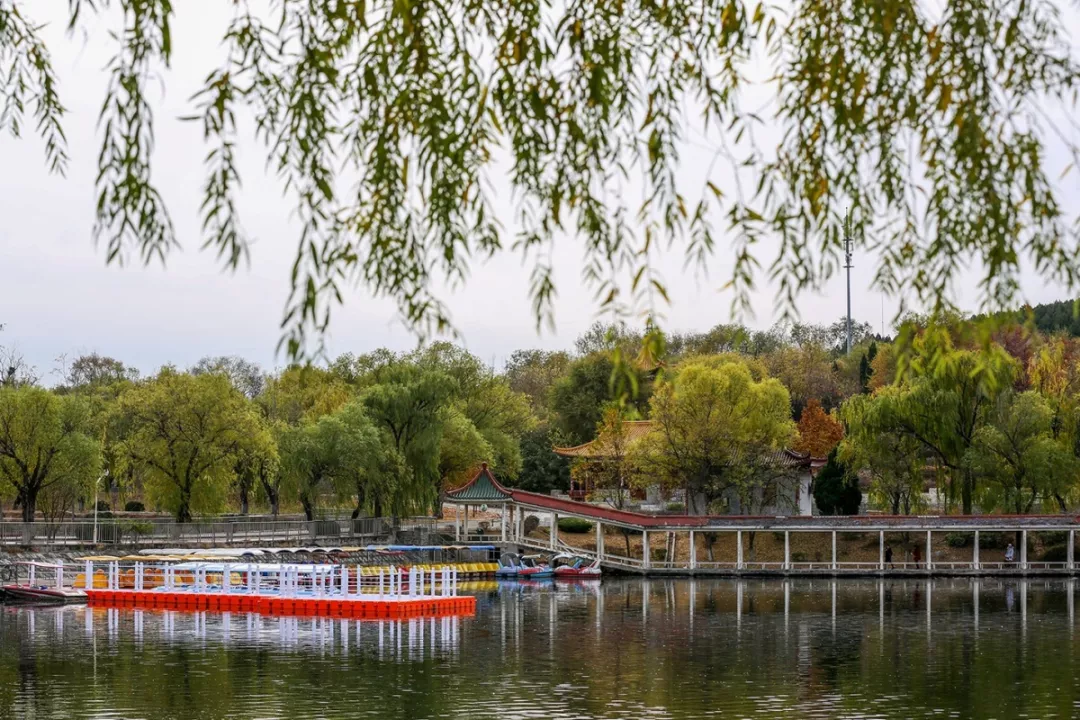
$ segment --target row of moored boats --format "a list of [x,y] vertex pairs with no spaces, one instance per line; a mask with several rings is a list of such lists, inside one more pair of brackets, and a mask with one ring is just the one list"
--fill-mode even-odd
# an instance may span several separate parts
[[564,578],[599,578],[601,574],[599,559],[594,560],[566,553],[559,553],[545,560],[542,556],[534,555],[521,556],[515,553],[506,553],[500,557],[496,577],[535,578],[555,577]]

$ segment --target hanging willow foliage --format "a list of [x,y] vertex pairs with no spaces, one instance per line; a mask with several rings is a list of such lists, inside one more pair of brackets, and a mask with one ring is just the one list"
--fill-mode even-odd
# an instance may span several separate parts
[[[282,342],[294,359],[313,351],[350,284],[396,301],[403,319],[421,336],[453,329],[447,308],[432,291],[433,278],[461,282],[473,259],[511,249],[532,265],[530,294],[538,326],[553,322],[552,246],[561,235],[584,243],[583,277],[605,310],[667,300],[653,257],[674,248],[698,269],[717,251],[733,256],[733,309],[748,311],[750,290],[764,277],[778,283],[780,312],[793,314],[800,291],[818,289],[839,267],[844,218],[850,213],[856,242],[880,256],[875,281],[879,289],[937,309],[949,308],[954,272],[973,261],[982,271],[980,303],[987,308],[1016,302],[1021,262],[1073,290],[1080,284],[1076,217],[1063,209],[1046,152],[1050,140],[1076,156],[1068,122],[1080,74],[1056,5],[1040,0],[947,0],[939,10],[911,0],[796,0],[782,7],[742,0],[502,0],[271,0],[269,12],[252,10],[246,0],[230,0],[236,12],[224,38],[223,59],[193,100],[207,143],[203,238],[229,268],[245,260],[250,244],[237,213],[236,116],[252,114],[270,163],[287,186],[301,222]],[[169,65],[173,45],[171,0],[69,0],[71,29],[88,14],[112,7],[117,48],[101,113],[96,235],[106,243],[108,261],[164,259],[177,242],[166,204],[152,181],[153,113],[145,92],[152,73]],[[67,160],[56,79],[25,0],[0,0],[0,127],[18,134],[28,112],[44,138],[49,166],[62,173]],[[725,191],[712,177],[688,182],[676,172],[692,134],[705,138],[737,189]],[[491,204],[495,188],[509,185],[515,205],[511,228],[502,226]],[[757,244],[764,237],[781,239],[778,255],[764,259]],[[763,90],[771,100],[755,111],[746,98]]]

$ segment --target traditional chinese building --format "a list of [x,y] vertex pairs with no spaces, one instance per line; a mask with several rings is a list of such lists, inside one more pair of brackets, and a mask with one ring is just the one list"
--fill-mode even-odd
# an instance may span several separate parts
[[[733,514],[746,514],[754,512],[769,515],[813,515],[812,480],[813,473],[824,464],[824,460],[788,449],[778,449],[743,462],[752,462],[760,467],[777,471],[773,481],[755,491],[760,493],[751,506],[745,506],[736,492],[731,491],[722,500],[727,512]],[[555,454],[585,463],[601,461],[612,456],[613,450],[602,437],[586,443],[570,447],[552,447]],[[653,421],[623,421],[623,453],[654,431]],[[571,482],[570,497],[576,500],[585,500],[592,490],[587,470]],[[647,490],[635,490],[634,499],[645,499]],[[730,461],[736,465],[741,459],[737,456]]]

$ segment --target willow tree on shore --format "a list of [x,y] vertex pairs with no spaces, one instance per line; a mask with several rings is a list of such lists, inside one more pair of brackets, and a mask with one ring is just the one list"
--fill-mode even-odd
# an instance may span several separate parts
[[101,467],[101,445],[93,436],[88,403],[83,398],[57,395],[39,387],[0,387],[0,495],[12,495],[20,509],[23,522],[34,522],[39,498],[48,493],[73,497],[87,497]]
[[223,507],[228,489],[235,484],[239,459],[252,443],[269,440],[254,409],[243,395],[233,387],[226,376],[214,374],[195,376],[166,369],[153,378],[139,383],[121,396],[118,411],[127,416],[131,429],[122,442],[125,461],[142,470],[150,499],[171,512],[178,522],[190,522],[196,512],[218,512]]

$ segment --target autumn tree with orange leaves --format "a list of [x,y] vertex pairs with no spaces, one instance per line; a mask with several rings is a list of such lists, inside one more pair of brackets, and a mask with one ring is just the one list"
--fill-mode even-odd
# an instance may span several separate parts
[[825,457],[843,440],[844,432],[842,422],[824,411],[818,399],[810,399],[806,406],[797,425],[799,436],[795,449],[815,457]]

